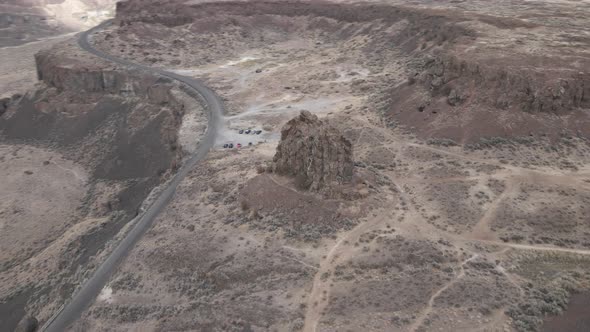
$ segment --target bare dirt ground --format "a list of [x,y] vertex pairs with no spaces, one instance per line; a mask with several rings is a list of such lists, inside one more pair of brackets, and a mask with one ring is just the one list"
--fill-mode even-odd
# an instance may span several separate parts
[[[145,2],[130,1],[147,8],[148,15],[131,9],[118,18],[120,24],[94,36],[94,44],[113,54],[202,79],[225,99],[229,113],[215,150],[180,186],[175,198],[123,264],[93,305],[71,329],[75,331],[177,330],[228,331],[533,331],[543,329],[543,319],[565,310],[570,294],[590,288],[590,210],[590,151],[587,126],[588,104],[584,96],[588,67],[586,30],[588,1],[521,2],[457,1],[404,2],[397,13],[353,7],[295,15],[292,8],[250,4],[246,7],[273,11],[242,16],[243,7],[171,7],[164,1],[155,9]],[[294,181],[268,171],[283,124],[304,109],[332,122],[353,143],[357,178],[350,198],[329,199],[296,189]],[[178,136],[183,150],[191,151],[202,128],[202,113],[186,114]],[[439,53],[465,60],[469,75],[457,77],[455,65]],[[530,86],[504,72],[517,73],[535,83]],[[262,134],[239,134],[239,129],[262,129]],[[222,149],[225,143],[242,144],[242,149]],[[564,326],[549,320],[547,329]],[[483,86],[472,82],[472,77],[482,78]],[[397,19],[377,17],[382,11]],[[543,97],[549,87],[557,94]],[[558,87],[545,74],[558,78]]]
[[0,66],[0,98],[10,97],[15,94],[23,94],[27,91],[32,89],[37,81],[37,74],[33,55],[43,49],[47,49],[55,44],[71,38],[77,32],[93,27],[105,19],[112,17],[115,9],[113,0],[97,0],[89,1],[83,0],[41,1],[32,0],[23,2],[15,0],[11,0],[0,3],[0,58],[2,62]]
[[2,79],[0,82],[0,98],[12,97],[15,94],[22,94],[27,91],[32,89],[37,81],[37,72],[35,66],[34,54],[43,49],[49,48],[54,44],[72,37],[71,33],[66,35],[30,43],[18,46],[0,48],[0,57],[4,60],[0,68],[0,76]]
[[[5,58],[0,67],[3,79],[0,95],[14,97],[2,100],[0,115],[0,161],[3,171],[0,177],[2,202],[0,206],[0,321],[1,330],[13,331],[20,319],[27,315],[34,316],[42,323],[56,311],[128,230],[145,199],[149,203],[151,190],[169,177],[185,156],[190,155],[206,129],[206,116],[199,102],[174,85],[161,81],[157,77],[139,76],[105,63],[79,49],[73,35],[0,49]],[[121,90],[106,91],[101,70],[111,72],[113,84],[121,84]],[[55,49],[42,53],[39,67],[35,68],[34,53],[51,46]],[[45,82],[37,82],[37,73],[44,74]],[[98,86],[102,91],[91,90]]]
[[[36,252],[42,247],[45,241],[52,242],[57,234],[62,233],[64,228],[76,214],[76,208],[80,203],[85,194],[88,177],[84,169],[55,154],[28,146],[2,146],[1,153],[5,178],[2,187],[2,229],[1,236],[2,254],[1,259],[5,265],[19,265],[26,256]],[[60,206],[60,209],[53,209],[53,206]]]
[[[364,50],[373,44],[365,31],[388,31],[392,36],[404,30],[405,22],[388,26],[382,22],[337,24],[324,17],[243,17],[234,14],[231,27],[216,24],[231,18],[210,18],[179,25],[155,25],[140,20],[95,36],[96,44],[132,59],[202,78],[227,101],[226,130],[219,136],[217,149],[183,184],[176,198],[73,330],[173,330],[234,331],[525,331],[542,329],[543,317],[563,311],[570,293],[589,286],[588,202],[590,175],[587,135],[565,134],[556,139],[538,134],[522,138],[519,131],[494,131],[494,135],[463,145],[440,136],[424,139],[419,127],[395,125],[403,119],[376,111],[375,91],[387,86],[405,86],[413,59],[398,47],[376,50],[373,58]],[[292,180],[267,172],[282,125],[301,110],[308,110],[338,126],[353,143],[359,184],[357,200],[327,199],[297,190]],[[528,25],[542,20],[527,9],[558,8],[570,16],[573,4],[563,2],[537,7],[532,4],[515,5],[504,11],[507,16],[523,16],[511,20],[492,13],[490,3],[422,2],[417,7],[455,8],[449,15],[483,15],[479,23],[502,30],[505,35],[480,35],[468,51],[483,57],[488,51],[505,52],[504,42],[522,33],[526,47],[512,49],[521,56],[533,54],[532,41],[548,44],[554,23],[532,28]],[[238,134],[238,129],[262,129],[262,135]],[[227,143],[242,143],[246,148],[227,150],[220,146]],[[553,115],[534,114],[551,124]],[[427,125],[445,127],[442,118]],[[587,72],[587,66],[580,63],[578,70]],[[555,62],[556,66],[570,66],[567,62]],[[567,22],[573,29],[580,21]]]
[[0,47],[11,46],[16,46],[57,36],[62,34],[80,31],[94,26],[113,15],[115,8],[115,0],[54,0],[50,1],[42,0],[5,0],[0,3],[0,43]]

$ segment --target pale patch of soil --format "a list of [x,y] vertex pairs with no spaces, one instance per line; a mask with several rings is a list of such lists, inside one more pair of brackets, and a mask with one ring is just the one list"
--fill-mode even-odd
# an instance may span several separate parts
[[34,54],[43,49],[49,48],[56,43],[72,37],[71,35],[67,35],[58,37],[34,42],[19,46],[0,48],[0,58],[4,60],[0,64],[0,98],[9,97],[15,94],[23,94],[28,90],[32,89],[37,81],[37,72],[35,66]]
[[14,146],[0,145],[0,161],[2,165],[2,185],[0,189],[1,202],[0,207],[0,260],[4,270],[10,266],[21,264],[23,260],[37,253],[53,241],[75,222],[78,215],[77,209],[81,204],[87,189],[88,176],[83,168],[65,159],[57,153],[29,146]]
[[178,132],[178,141],[185,153],[189,155],[195,152],[199,144],[201,138],[207,130],[207,116],[204,108],[200,103],[196,102],[194,98],[188,95],[184,91],[174,89],[172,92],[175,97],[183,104],[184,111],[185,113],[182,118],[182,123]]
[[[253,146],[241,149],[217,149],[183,181],[173,201],[111,279],[112,303],[97,300],[73,329],[86,330],[120,330],[137,329],[229,331],[341,331],[508,330],[529,331],[539,327],[545,314],[553,314],[561,308],[571,289],[588,289],[588,249],[575,242],[518,243],[519,238],[503,238],[510,232],[523,237],[549,231],[566,236],[579,231],[579,242],[586,231],[584,203],[590,192],[589,148],[585,137],[567,134],[552,140],[539,135],[507,138],[488,138],[462,145],[460,140],[418,140],[417,134],[468,129],[472,116],[467,108],[454,108],[450,117],[437,119],[442,112],[415,115],[410,118],[429,125],[417,128],[397,126],[375,108],[373,92],[407,83],[409,58],[394,47],[379,54],[361,31],[384,28],[381,23],[338,25],[349,29],[350,38],[343,44],[307,27],[336,27],[329,19],[309,22],[302,18],[288,18],[306,29],[278,34],[266,24],[260,32],[206,21],[194,25],[166,26],[140,22],[95,36],[99,47],[118,50],[121,56],[202,78],[228,102],[227,124],[217,143],[246,143],[255,137],[237,134],[240,128],[262,128],[263,133]],[[273,156],[281,126],[303,108],[330,120],[352,141],[355,152],[355,170],[366,189],[357,201],[326,200],[295,188],[293,180],[262,172]],[[530,3],[508,4],[499,11],[505,16],[524,15],[520,18],[491,17],[497,2],[422,2],[441,16],[459,15],[443,6],[464,6],[484,15],[467,25],[488,27],[501,35],[485,34],[478,42],[500,48],[512,32],[520,36],[533,35],[513,52],[528,55],[543,45],[553,45],[560,26],[580,27],[585,18],[574,15],[562,1],[532,8]],[[558,17],[546,27],[537,26],[553,6],[575,20]],[[445,37],[432,28],[426,48],[446,45]],[[475,45],[464,52],[484,57],[486,48]],[[386,31],[395,35],[408,23],[403,21]],[[503,123],[525,131],[509,118],[499,117]],[[256,22],[249,18],[237,22],[251,28]],[[187,37],[171,47],[181,33]],[[479,119],[490,119],[496,113],[487,113]],[[435,101],[447,105],[446,95]],[[485,127],[486,133],[505,132]],[[268,19],[274,24],[282,22],[275,17]],[[341,224],[344,215],[351,223]]]

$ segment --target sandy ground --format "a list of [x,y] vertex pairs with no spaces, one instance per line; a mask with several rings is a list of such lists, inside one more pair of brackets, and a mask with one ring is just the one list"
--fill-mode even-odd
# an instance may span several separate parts
[[178,100],[184,104],[184,109],[185,113],[182,119],[182,123],[179,129],[178,138],[180,144],[182,148],[188,156],[195,152],[202,136],[206,132],[207,126],[207,117],[204,108],[200,103],[180,89],[176,89],[172,92]]
[[[15,94],[33,96],[34,88],[45,97],[43,102],[59,110],[39,111],[38,104],[32,107],[31,119],[24,115],[20,141],[1,136],[0,161],[4,170],[1,177],[0,232],[0,326],[11,331],[25,314],[32,314],[42,322],[53,314],[112,248],[120,235],[125,234],[142,195],[148,195],[142,184],[150,181],[149,177],[128,180],[97,179],[95,167],[98,160],[87,160],[86,169],[71,160],[80,160],[78,153],[95,156],[115,145],[101,140],[101,129],[81,131],[73,149],[50,140],[69,130],[56,130],[57,135],[31,141],[27,136],[28,122],[33,126],[42,111],[52,116],[70,108],[75,111],[67,117],[75,122],[86,115],[85,111],[102,102],[94,103],[90,97],[59,99],[56,91],[37,81],[37,74],[33,57],[35,53],[65,40],[73,41],[59,50],[80,61],[97,61],[89,55],[77,56],[78,50],[66,49],[76,45],[74,34],[67,34],[18,46],[0,48],[0,53],[4,60],[0,65],[0,96],[9,97]],[[183,92],[174,90],[175,95],[181,103],[175,111],[176,116],[186,114],[181,127],[179,118],[179,146],[187,156],[194,150],[206,128],[206,117],[202,106]],[[165,112],[169,107],[159,105],[148,110],[149,102],[138,105],[128,124],[130,130],[145,126],[152,117],[145,114]],[[146,132],[146,142],[165,135],[166,127],[160,132]],[[49,130],[55,123],[45,118],[45,122],[38,127]],[[108,110],[128,110],[116,103],[109,103]],[[157,156],[151,155],[157,161],[167,160]],[[126,157],[134,153],[118,152]],[[33,137],[38,134],[36,129],[30,132]],[[170,133],[173,137],[177,132],[175,127]],[[80,91],[68,91],[79,96]],[[162,148],[162,152],[167,153],[170,148]],[[93,119],[92,124],[97,125],[99,120]],[[83,140],[91,140],[85,147]],[[127,104],[138,102],[127,100]]]
[[87,1],[79,0],[64,0],[60,3],[58,2],[47,4],[43,8],[47,16],[51,17],[68,28],[77,31],[84,30],[97,25],[104,20],[111,18],[114,12],[114,1],[110,0]]
[[3,60],[0,66],[0,77],[3,77],[0,81],[0,97],[10,97],[15,94],[22,94],[32,89],[37,81],[37,74],[35,66],[34,54],[43,49],[49,48],[56,43],[72,38],[73,34],[67,34],[62,36],[58,36],[18,46],[0,48],[0,56]]
[[[72,37],[76,32],[85,30],[98,24],[105,19],[111,18],[114,12],[114,1],[110,0],[87,1],[79,0],[64,0],[63,2],[55,1],[48,3],[44,1],[30,1],[26,4],[8,1],[4,4],[0,4],[0,12],[17,17],[10,19],[14,22],[2,28],[4,38],[9,39],[15,35],[21,39],[17,41],[11,40],[6,43],[14,46],[6,46],[0,43],[0,57],[2,61],[0,65],[0,98],[9,97],[15,94],[23,94],[28,90],[32,89],[37,81],[37,76],[34,59],[34,54],[43,49],[47,49],[57,43]],[[48,26],[39,28],[40,22]],[[20,16],[25,17],[26,21],[22,22]]]
[[[541,329],[542,316],[560,311],[570,288],[587,289],[590,285],[590,225],[588,221],[590,197],[590,149],[584,138],[565,136],[557,143],[538,137],[521,141],[495,140],[479,146],[457,146],[443,140],[418,140],[412,128],[394,127],[375,110],[374,95],[384,81],[392,85],[405,84],[412,59],[392,48],[369,59],[363,48],[371,45],[359,31],[384,28],[378,23],[365,26],[346,26],[354,37],[341,44],[316,31],[278,34],[271,27],[243,42],[234,37],[245,31],[224,30],[226,38],[193,32],[190,27],[133,31],[119,39],[111,30],[96,38],[102,46],[124,57],[201,78],[225,99],[228,110],[224,128],[211,155],[180,185],[176,196],[72,330],[76,331],[179,330],[216,331],[524,331],[528,328]],[[333,123],[354,145],[358,186],[353,188],[356,200],[328,199],[296,189],[292,180],[265,171],[274,153],[283,124],[302,110],[308,110]],[[556,34],[565,26],[575,32],[587,19],[572,12],[586,9],[589,2],[524,2],[501,8],[484,1],[460,2],[423,1],[416,6],[489,15],[491,10],[500,10],[493,15],[517,18],[519,22],[480,21],[503,33],[483,35],[479,41],[493,48],[511,47],[515,53],[533,55],[550,46],[547,52],[562,52],[564,47],[581,57],[585,53],[574,40],[567,44]],[[183,150],[190,152],[198,141],[196,133],[204,129],[198,107],[189,109],[178,134]],[[61,247],[105,222],[102,218],[81,221],[50,248],[67,259]],[[15,171],[14,186],[26,188],[22,182],[51,167],[30,156],[46,154],[30,150],[27,156],[38,165],[29,175],[15,170],[24,163],[12,157],[2,161]],[[64,200],[85,190],[72,174],[63,183]],[[52,169],[60,180],[72,168],[83,180],[84,171],[57,158],[63,168]],[[557,6],[565,17],[556,17],[545,26],[529,28],[520,25],[545,21]],[[43,271],[44,260],[56,255],[47,251],[31,261],[36,271]],[[186,36],[186,47],[170,48],[171,37]],[[16,60],[30,45],[16,51],[0,50]],[[323,21],[306,22],[299,17],[301,27],[322,26]],[[585,70],[582,62],[564,61],[565,66]],[[485,57],[476,44],[465,52]],[[8,285],[14,285],[15,274],[2,274]],[[226,143],[243,144],[243,149],[223,149]],[[238,133],[244,129],[263,130],[260,135]],[[45,194],[35,191],[17,196],[26,198]],[[55,181],[38,189],[57,190]],[[404,24],[387,28],[394,35]],[[41,315],[48,317],[51,308],[45,308]]]
[[16,46],[57,36],[65,33],[85,30],[98,24],[102,21],[113,16],[115,8],[115,0],[55,0],[51,1],[39,0],[7,0],[0,3],[0,28],[2,32],[0,39],[0,47],[9,46]]
[[[35,254],[39,249],[44,247],[62,233],[75,220],[76,210],[85,194],[88,177],[84,169],[54,153],[28,146],[12,146],[2,145],[0,151],[3,167],[2,203],[0,225],[0,244],[2,253],[0,257],[3,263],[20,264],[24,258]],[[56,210],[55,206],[61,207]]]
[[[408,128],[390,128],[370,107],[369,92],[359,88],[359,80],[371,82],[384,75],[356,58],[347,46],[319,42],[311,37],[280,41],[201,66],[171,67],[178,72],[205,79],[227,102],[229,113],[216,150],[182,185],[177,196],[73,330],[198,330],[209,331],[248,330],[311,331],[513,331],[529,323],[520,306],[537,304],[536,289],[547,287],[562,292],[565,279],[577,274],[578,286],[588,285],[590,245],[584,237],[590,230],[586,220],[590,178],[588,146],[581,139],[569,138],[568,144],[553,148],[550,141],[499,144],[476,149],[418,140]],[[270,162],[279,138],[281,126],[301,110],[308,110],[338,126],[353,143],[358,174],[369,189],[355,201],[329,200],[297,190],[290,179],[258,171]],[[388,74],[403,82],[404,58],[387,66]],[[220,145],[253,142],[253,147],[227,150]],[[238,129],[263,129],[261,136],[239,134]],[[340,57],[346,48],[348,57]],[[539,269],[530,269],[537,261]]]
[[[89,188],[88,175],[84,168],[68,160],[62,155],[51,150],[24,145],[13,145],[1,144],[0,149],[0,161],[3,171],[0,192],[2,199],[0,206],[0,293],[4,298],[9,295],[14,300],[0,303],[2,314],[2,326],[14,326],[23,314],[21,305],[27,301],[27,297],[35,293],[49,294],[48,290],[42,290],[44,284],[61,274],[62,260],[67,259],[67,252],[72,243],[104,221],[95,219],[81,220],[80,208],[83,204]],[[38,304],[31,300],[30,306],[34,307]],[[48,300],[40,296],[42,302]]]

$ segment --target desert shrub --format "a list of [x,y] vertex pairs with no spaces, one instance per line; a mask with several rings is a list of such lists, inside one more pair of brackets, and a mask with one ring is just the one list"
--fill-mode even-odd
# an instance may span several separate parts
[[429,139],[427,142],[428,145],[441,146],[448,147],[452,146],[456,146],[458,145],[454,140],[450,139],[446,139],[442,138],[444,139]]
[[123,276],[114,281],[111,285],[112,290],[115,292],[119,290],[134,290],[140,287],[142,279],[141,275],[137,275],[137,276],[130,273],[125,273]]
[[517,305],[513,305],[505,312],[514,320],[514,325],[517,331],[522,332],[538,331],[542,325],[545,316],[550,315],[558,315],[566,308],[571,294],[576,291],[577,287],[575,282],[568,276],[563,276],[550,287],[543,287],[530,289],[525,300],[521,303]]
[[291,331],[300,331],[302,330],[304,326],[304,321],[300,318],[298,318],[292,322],[291,327]]
[[519,137],[506,138],[502,137],[483,137],[479,139],[479,142],[472,144],[466,146],[467,149],[476,150],[496,147],[500,148],[508,146],[525,145],[529,146],[534,144],[536,140],[532,137],[523,136]]
[[240,206],[243,211],[246,211],[250,209],[250,206],[247,200],[244,199],[240,201]]
[[266,167],[262,165],[257,165],[256,170],[258,174],[261,174],[265,172],[266,171]]

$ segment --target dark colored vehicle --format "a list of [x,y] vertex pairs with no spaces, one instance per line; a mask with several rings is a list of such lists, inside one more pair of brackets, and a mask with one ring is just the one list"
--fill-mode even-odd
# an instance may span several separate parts
[[249,142],[248,145],[251,146],[254,144],[251,142]]
[[262,132],[262,130],[257,130],[256,133],[256,135],[260,135]]
[[233,143],[229,143],[228,146],[229,148],[233,148],[234,147]]
[[251,130],[249,129],[245,131],[245,134],[250,134],[251,132]]
[[240,131],[239,129],[239,134],[243,134],[244,132],[244,131],[242,128]]
[[223,145],[223,148],[228,148],[229,147],[229,143],[228,145],[227,143]]

